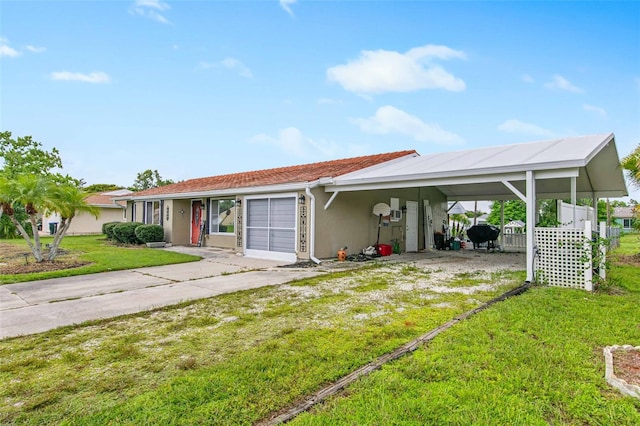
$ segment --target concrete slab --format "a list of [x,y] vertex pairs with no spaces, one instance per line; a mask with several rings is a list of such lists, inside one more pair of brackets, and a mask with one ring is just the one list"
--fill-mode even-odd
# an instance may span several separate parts
[[119,293],[113,293],[51,303],[35,305],[0,312],[0,339],[41,332],[63,326],[77,324],[88,321],[115,317],[145,311],[176,304],[187,301],[211,297],[225,293],[239,291],[280,284],[294,280],[319,275],[320,271],[304,270],[275,271],[256,271],[201,279],[187,282],[166,284],[148,288],[134,289]]
[[[129,290],[167,284],[171,282],[170,280],[142,274],[138,272],[127,270],[62,278],[28,282],[24,283],[10,284],[0,287],[9,291],[31,305],[49,303],[55,301],[73,299]],[[11,309],[2,302],[0,310]]]
[[16,294],[11,292],[6,286],[0,286],[0,310],[5,309],[12,309],[21,307],[28,306],[28,303],[22,299]]
[[243,268],[235,265],[223,263],[219,261],[207,261],[203,261],[171,265],[171,267],[164,266],[135,269],[135,271],[145,275],[161,278],[177,282],[187,281],[237,272]]

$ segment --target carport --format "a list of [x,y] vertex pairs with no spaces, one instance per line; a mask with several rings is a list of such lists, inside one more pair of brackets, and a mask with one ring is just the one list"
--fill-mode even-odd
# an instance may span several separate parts
[[407,157],[395,162],[361,170],[335,178],[324,186],[326,192],[333,193],[325,208],[329,208],[334,199],[344,192],[407,188],[434,187],[444,194],[448,201],[503,200],[520,199],[526,203],[527,281],[532,281],[534,276],[534,233],[538,211],[537,199],[570,199],[574,206],[578,198],[593,198],[595,207],[599,198],[614,198],[628,195],[613,133],[555,139],[533,142]]

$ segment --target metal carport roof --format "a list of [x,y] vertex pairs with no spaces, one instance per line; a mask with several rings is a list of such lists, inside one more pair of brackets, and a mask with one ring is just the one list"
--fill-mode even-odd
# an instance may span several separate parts
[[576,197],[583,198],[623,197],[628,194],[615,143],[614,135],[610,133],[546,140],[542,141],[432,154],[402,158],[393,162],[372,167],[334,178],[324,189],[328,192],[359,191],[364,190],[429,186],[436,187],[451,200],[504,200],[518,198],[505,182],[509,183],[519,191],[525,193],[526,171],[532,171],[536,180],[536,197],[541,199],[550,198],[570,198],[572,193],[571,177],[575,177]]
[[534,235],[537,199],[552,199],[571,198],[573,205],[578,198],[622,197],[628,194],[615,143],[614,135],[610,133],[547,140],[527,143],[407,157],[340,176],[325,184],[325,191],[334,193],[325,207],[329,206],[339,192],[416,187],[436,187],[450,200],[503,200],[519,198],[526,202],[527,281],[533,281]]

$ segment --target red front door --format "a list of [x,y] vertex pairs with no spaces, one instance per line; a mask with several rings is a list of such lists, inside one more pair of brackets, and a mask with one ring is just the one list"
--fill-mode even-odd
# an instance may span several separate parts
[[202,203],[201,201],[192,201],[191,228],[191,244],[197,245],[200,238],[200,234],[201,224],[203,220],[202,216],[203,212]]

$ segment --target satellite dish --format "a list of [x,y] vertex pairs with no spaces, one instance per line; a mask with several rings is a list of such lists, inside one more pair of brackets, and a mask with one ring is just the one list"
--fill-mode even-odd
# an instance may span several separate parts
[[374,205],[373,210],[373,214],[377,216],[389,216],[391,212],[391,210],[390,206],[384,203],[379,203]]

